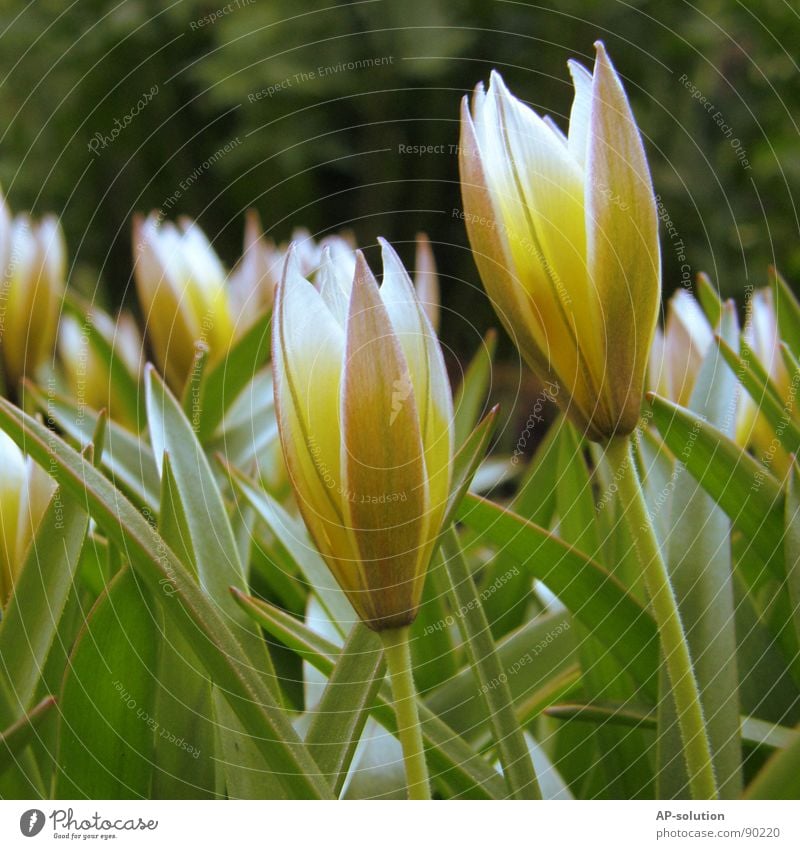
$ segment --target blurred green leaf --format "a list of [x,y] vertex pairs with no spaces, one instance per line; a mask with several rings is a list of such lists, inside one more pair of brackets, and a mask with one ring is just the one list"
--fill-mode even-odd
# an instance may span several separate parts
[[172,510],[183,517],[184,532],[180,541],[182,554],[194,568],[200,585],[227,618],[229,625],[257,668],[265,673],[265,683],[277,694],[278,686],[265,644],[259,632],[231,599],[229,586],[247,589],[247,581],[222,497],[202,448],[180,406],[152,367],[147,366],[145,377],[146,399],[150,437],[156,462],[163,470],[167,456],[174,484],[169,497],[178,504],[171,505]]
[[[502,778],[453,731],[428,708],[423,701],[419,701],[418,707],[426,753],[434,783],[442,782],[449,791],[462,798],[503,798],[505,794]],[[267,603],[234,593],[240,604],[271,634],[297,652],[327,677],[331,675],[340,653],[340,649],[291,616]],[[391,693],[388,684],[384,682],[378,694],[373,714],[383,727],[396,735],[396,723]],[[379,646],[379,638],[374,634],[373,642],[375,646]]]
[[0,427],[39,463],[52,463],[53,474],[66,490],[79,497],[85,497],[89,512],[113,542],[125,551],[147,589],[159,598],[166,616],[174,618],[185,638],[189,639],[215,683],[219,685],[244,725],[293,798],[331,797],[331,790],[319,776],[317,768],[263,681],[255,671],[215,606],[197,585],[187,570],[146,520],[101,473],[35,419],[20,411],[4,399],[0,399]]
[[[159,476],[154,457],[149,446],[128,431],[112,421],[106,423],[106,435],[101,466],[112,482],[132,498],[139,506],[146,507],[155,515],[159,502]],[[79,446],[83,447],[91,442],[96,427],[97,415],[61,396],[44,392],[32,384],[26,384],[26,390],[43,416],[56,425]]]
[[459,520],[471,528],[482,533],[486,542],[495,546],[509,564],[517,564],[547,585],[571,611],[576,618],[585,623],[612,652],[649,696],[655,699],[656,689],[654,673],[658,666],[658,641],[654,623],[647,612],[624,588],[615,578],[594,561],[545,530],[515,514],[477,496],[469,495],[463,503],[458,515]]
[[799,644],[800,642],[800,470],[794,461],[787,479],[787,486],[785,510],[785,525],[784,548],[785,556],[788,594],[794,627]]
[[800,798],[800,734],[795,739],[787,748],[777,751],[746,790],[744,796],[748,799],[781,800],[795,800]]
[[[22,712],[30,710],[69,595],[74,591],[75,579],[88,527],[88,515],[75,496],[57,489],[53,495],[30,547],[10,600],[0,623],[0,673]],[[11,721],[12,717],[0,716],[0,726]]]
[[492,367],[497,345],[497,334],[493,329],[487,332],[477,352],[466,367],[462,382],[454,398],[454,445],[459,446],[464,444],[476,425],[481,414],[485,407],[492,377]]
[[153,730],[153,672],[157,661],[159,626],[148,593],[136,580],[132,572],[126,568],[115,577],[92,611],[71,657],[59,701],[60,730],[55,795],[58,799],[110,799],[151,798],[154,735]]
[[224,422],[226,412],[269,357],[271,332],[271,313],[267,312],[257,317],[253,323],[231,347],[225,357],[205,370],[200,381],[197,399],[192,401],[193,411],[196,403],[197,422],[196,427],[198,439],[204,444]]
[[0,731],[0,774],[17,763],[21,753],[25,748],[35,737],[37,730],[44,720],[53,715],[53,708],[57,705],[54,696],[48,696],[43,699],[9,727],[4,730]]
[[492,728],[497,755],[502,767],[510,799],[541,799],[541,793],[527,746],[514,709],[506,671],[500,660],[476,589],[464,558],[455,528],[444,534],[442,545],[452,607],[458,612],[457,621],[473,673],[487,704],[489,722]]
[[[731,521],[710,495],[692,479],[682,464],[677,462],[674,473],[671,503],[671,523],[665,546],[667,564],[685,630],[703,708],[716,777],[722,798],[738,798],[742,788],[738,679],[730,536]],[[690,401],[691,410],[732,438],[736,427],[735,404],[737,389],[735,375],[723,367],[722,358],[729,362],[727,352],[734,357],[739,331],[734,304],[728,301],[723,307],[719,327],[720,347],[711,346],[697,375]],[[682,744],[668,676],[662,671],[662,694],[659,707],[659,767],[657,772],[658,798],[688,798],[688,776],[681,756]]]
[[385,667],[382,649],[377,645],[373,634],[363,625],[357,624],[353,628],[329,677],[323,696],[313,711],[311,723],[305,738],[306,745],[337,796],[341,793],[350,765],[370,711],[384,679]]
[[745,535],[754,549],[778,578],[782,578],[783,558],[779,547],[774,543],[782,537],[784,500],[779,484],[768,471],[723,433],[696,415],[652,393],[649,397],[653,410],[655,423],[670,449]]

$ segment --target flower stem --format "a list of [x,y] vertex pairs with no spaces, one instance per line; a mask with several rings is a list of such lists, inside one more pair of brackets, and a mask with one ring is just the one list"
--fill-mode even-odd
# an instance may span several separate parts
[[409,640],[409,627],[380,631],[384,647],[385,656],[391,681],[398,732],[403,752],[409,800],[430,800],[430,786],[422,736],[417,707],[415,686],[413,679]]
[[644,499],[633,456],[631,439],[627,437],[613,437],[606,446],[606,456],[614,471],[625,519],[628,524],[650,598],[651,609],[658,629],[662,652],[665,659],[673,697],[678,718],[691,793],[694,799],[718,799],[718,791],[698,685],[694,673],[688,644],[681,620],[677,602]]

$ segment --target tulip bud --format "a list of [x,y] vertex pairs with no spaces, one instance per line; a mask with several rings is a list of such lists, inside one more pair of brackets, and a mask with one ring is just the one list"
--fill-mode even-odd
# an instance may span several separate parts
[[[779,332],[772,290],[766,288],[754,291],[746,308],[748,313],[743,334],[745,340],[755,356],[774,383],[781,398],[790,401],[791,379],[781,354]],[[758,406],[746,391],[741,390],[737,412],[736,439],[740,445],[752,447],[780,472],[785,472],[790,466],[790,457],[778,444],[772,428],[764,416],[759,411]]]
[[61,228],[56,218],[48,215],[37,224],[22,214],[12,219],[4,200],[0,198],[0,301],[0,344],[6,387],[13,391],[23,376],[35,376],[37,370],[52,356],[55,344],[58,314],[65,286],[66,266],[66,252]]
[[273,368],[279,429],[289,474],[302,515],[314,541],[361,619],[375,631],[401,627],[415,620],[427,568],[442,522],[449,493],[452,456],[452,398],[439,344],[408,275],[393,249],[381,240],[384,274],[380,289],[361,253],[357,252],[354,279],[348,279],[329,248],[314,285],[301,275],[295,254],[289,255],[276,299],[273,339]]
[[657,328],[650,361],[648,382],[651,388],[659,394],[683,406],[688,406],[698,371],[713,341],[712,330],[699,304],[691,294],[682,288],[674,293],[669,302],[664,332]]
[[[91,344],[87,327],[72,314],[67,313],[62,316],[59,327],[58,342],[59,356],[66,382],[72,397],[80,406],[87,406],[95,410],[107,409],[111,418],[135,429],[138,424],[130,414],[129,405],[119,394],[119,388],[112,379],[107,361]],[[96,307],[92,307],[86,319],[104,338],[113,353],[113,357],[121,360],[131,375],[139,375],[142,365],[142,341],[134,319],[129,313],[122,312],[115,323],[111,317]]]
[[424,233],[418,233],[416,240],[416,269],[414,282],[417,293],[434,330],[438,335],[440,323],[440,289],[435,260],[428,236]]
[[188,219],[180,219],[177,227],[169,222],[160,225],[156,216],[152,214],[145,220],[138,218],[134,221],[134,268],[138,295],[148,334],[158,366],[173,389],[178,392],[182,390],[194,361],[196,344],[200,343],[209,349],[211,362],[224,357],[234,337],[235,326],[231,314],[224,267],[200,228]]
[[2,470],[0,477],[0,608],[6,604],[10,596],[19,571],[23,565],[27,550],[55,489],[55,484],[49,476],[28,457],[24,455],[13,441],[4,433],[0,431],[0,466]]
[[275,290],[283,263],[283,254],[278,250],[273,242],[264,236],[260,218],[256,210],[250,209],[246,216],[243,255],[230,277],[230,288],[232,297],[238,312],[242,316],[267,309],[272,310]]
[[470,112],[465,98],[462,106],[460,164],[464,217],[477,266],[498,315],[530,367],[544,380],[556,380],[563,390],[557,397],[574,423],[595,441],[630,433],[638,423],[646,369],[656,324],[660,295],[660,259],[656,204],[643,144],[622,84],[599,41],[593,75],[574,60],[569,65],[575,87],[568,137],[509,93],[499,74],[493,72],[488,92],[476,89]]

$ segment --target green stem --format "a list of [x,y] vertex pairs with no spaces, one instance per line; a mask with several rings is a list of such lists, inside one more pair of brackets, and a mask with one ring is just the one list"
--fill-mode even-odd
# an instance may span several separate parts
[[417,697],[413,679],[409,640],[409,627],[387,630],[380,632],[384,647],[386,661],[391,681],[398,732],[403,752],[409,800],[430,800],[430,785],[424,750],[423,739],[417,707]]
[[634,460],[630,437],[616,437],[611,439],[606,448],[606,455],[614,471],[625,519],[629,527],[649,595],[652,612],[659,632],[662,651],[665,660],[680,728],[691,793],[694,799],[718,799],[718,790],[712,763],[712,758],[698,686],[694,673],[688,644],[679,613],[677,602],[645,502]]

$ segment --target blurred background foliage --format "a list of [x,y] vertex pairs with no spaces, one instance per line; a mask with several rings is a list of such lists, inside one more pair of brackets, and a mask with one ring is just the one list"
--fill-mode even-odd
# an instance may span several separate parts
[[[35,0],[25,5],[2,0],[4,24],[0,37],[1,181],[13,209],[60,213],[69,244],[72,283],[112,307],[129,298],[131,217],[135,211],[196,216],[229,266],[240,252],[244,210],[256,206],[268,232],[281,241],[300,225],[317,234],[351,228],[362,246],[387,235],[411,264],[415,231],[426,230],[434,242],[446,305],[441,331],[455,363],[475,351],[479,334],[495,322],[468,252],[464,225],[452,212],[461,206],[456,174],[459,98],[496,67],[516,94],[566,127],[572,92],[565,60],[575,55],[591,66],[594,39],[602,38],[622,75],[646,140],[657,189],[676,232],[662,233],[667,293],[687,276],[676,247],[682,241],[690,274],[706,269],[726,295],[766,283],[766,266],[774,261],[790,280],[800,281],[800,246],[794,190],[800,176],[796,47],[800,42],[800,19],[794,3],[766,0],[755,4],[730,1],[568,0],[545,4],[496,0],[377,0],[301,3],[290,0],[173,1]],[[105,147],[89,150],[90,140],[112,135],[116,121],[125,125]],[[689,82],[715,106],[712,112],[692,97]],[[412,145],[434,146],[420,157],[402,151]],[[136,103],[155,86],[158,90],[140,110]],[[380,60],[375,67],[346,67],[365,60]],[[517,361],[507,344],[506,361]]]

